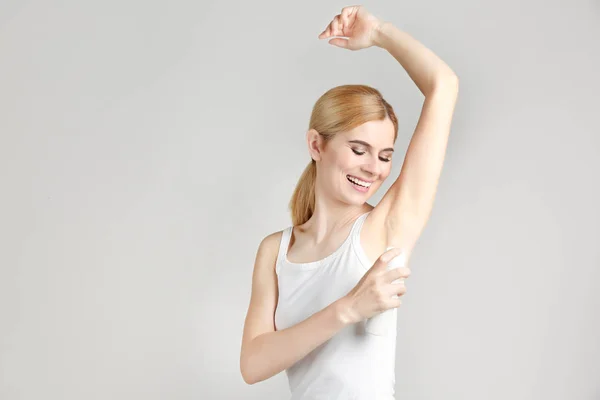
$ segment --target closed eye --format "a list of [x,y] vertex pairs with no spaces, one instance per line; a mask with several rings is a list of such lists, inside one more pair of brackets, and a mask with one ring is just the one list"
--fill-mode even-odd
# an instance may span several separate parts
[[[364,152],[360,152],[354,149],[352,149],[353,152],[358,155],[363,155],[366,153]],[[391,160],[392,159],[387,159],[380,157],[379,158],[380,160],[384,162],[390,162]]]

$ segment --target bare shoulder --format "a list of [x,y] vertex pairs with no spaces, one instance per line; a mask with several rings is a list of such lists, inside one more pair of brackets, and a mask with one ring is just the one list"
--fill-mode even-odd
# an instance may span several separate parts
[[[249,344],[253,339],[262,334],[268,332],[272,332],[275,330],[274,319],[274,314],[277,306],[278,296],[277,278],[275,269],[279,245],[282,235],[282,231],[278,231],[264,237],[259,244],[254,265],[252,276],[251,294],[248,308],[244,324],[241,352],[241,365],[242,371],[247,371],[246,361],[248,361],[247,354]],[[242,372],[243,375],[248,372]]]
[[264,237],[261,242],[258,249],[257,256],[260,255],[269,259],[276,260],[278,253],[279,247],[282,237],[283,231],[278,231],[270,234]]

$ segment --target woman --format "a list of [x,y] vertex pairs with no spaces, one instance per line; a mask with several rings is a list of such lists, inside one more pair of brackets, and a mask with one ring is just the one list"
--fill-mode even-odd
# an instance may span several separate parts
[[243,333],[240,366],[244,381],[252,385],[286,370],[293,399],[394,399],[396,321],[390,318],[385,331],[377,333],[369,331],[368,321],[384,311],[396,312],[401,302],[398,297],[407,292],[402,280],[410,274],[409,268],[385,269],[390,260],[402,253],[408,259],[429,217],[442,167],[458,90],[458,78],[448,66],[427,48],[406,33],[372,15],[362,6],[344,7],[319,36],[333,45],[352,50],[378,46],[388,51],[405,69],[425,97],[422,112],[407,151],[400,174],[375,208],[366,202],[389,176],[398,127],[394,111],[377,90],[363,85],[346,85],[331,89],[319,98],[312,111],[307,140],[311,160],[300,179],[290,203],[293,226],[263,238],[258,249],[253,274],[251,298]]

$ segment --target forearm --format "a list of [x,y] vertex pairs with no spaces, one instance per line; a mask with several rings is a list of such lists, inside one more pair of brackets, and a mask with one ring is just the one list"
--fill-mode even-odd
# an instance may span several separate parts
[[351,323],[350,315],[346,312],[345,299],[342,298],[297,324],[282,330],[263,334],[253,339],[249,345],[248,352],[243,361],[242,369],[246,382],[252,384],[268,379],[291,366],[303,358],[313,350],[332,337],[343,328]]
[[429,49],[422,44],[407,33],[397,28],[390,22],[383,22],[375,32],[373,39],[375,45],[386,50],[402,65],[421,92],[426,96],[430,94],[438,87],[456,76],[449,66]]

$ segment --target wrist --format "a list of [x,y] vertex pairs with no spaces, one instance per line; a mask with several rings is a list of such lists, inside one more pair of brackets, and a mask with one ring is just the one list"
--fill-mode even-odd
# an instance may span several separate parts
[[372,36],[372,41],[375,46],[383,48],[384,46],[384,39],[388,36],[390,28],[394,26],[391,23],[386,21],[381,20],[376,26],[373,31]]
[[345,326],[358,322],[354,311],[352,310],[350,298],[348,296],[344,296],[336,301],[334,304],[336,318],[338,322]]

